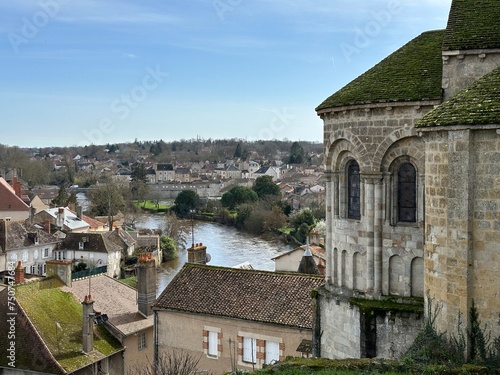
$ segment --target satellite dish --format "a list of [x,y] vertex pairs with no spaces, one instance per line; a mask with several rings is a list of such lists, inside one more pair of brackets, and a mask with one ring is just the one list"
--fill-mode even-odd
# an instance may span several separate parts
[[209,255],[207,252],[206,257],[206,263],[209,263],[211,259],[210,253]]

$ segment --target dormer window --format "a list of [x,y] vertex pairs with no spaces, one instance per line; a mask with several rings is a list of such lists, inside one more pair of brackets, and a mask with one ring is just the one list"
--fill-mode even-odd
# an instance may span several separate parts
[[84,250],[84,242],[79,242],[79,250]]

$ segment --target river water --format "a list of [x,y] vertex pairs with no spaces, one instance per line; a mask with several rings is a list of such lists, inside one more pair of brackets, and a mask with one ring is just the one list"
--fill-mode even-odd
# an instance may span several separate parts
[[[207,253],[211,255],[209,265],[232,267],[248,261],[254,269],[274,271],[274,263],[272,258],[293,248],[278,239],[271,236],[257,236],[239,231],[233,227],[221,225],[216,223],[196,221],[185,221],[185,230],[188,245],[191,245],[193,233],[195,243],[203,243],[207,248]],[[157,293],[160,294],[187,260],[187,250],[181,250],[179,258],[173,261],[162,264],[158,274],[158,286]],[[165,216],[155,215],[141,215],[135,222],[137,228],[165,229]]]

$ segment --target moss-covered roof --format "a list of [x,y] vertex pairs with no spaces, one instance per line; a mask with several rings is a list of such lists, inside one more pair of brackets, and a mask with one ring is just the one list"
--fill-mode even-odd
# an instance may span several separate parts
[[94,330],[94,351],[86,355],[82,353],[82,330],[83,312],[81,303],[70,293],[64,292],[60,289],[63,285],[59,280],[50,278],[39,282],[26,283],[15,288],[16,299],[27,315],[49,350],[66,373],[70,373],[123,349],[117,340],[103,327],[99,325]]
[[500,124],[500,67],[494,70],[477,81],[468,88],[461,91],[442,104],[425,115],[416,125],[416,127],[451,126],[449,125],[481,125]]
[[451,7],[446,31],[443,43],[443,50],[460,50],[481,49],[500,48],[500,30],[498,24],[500,17],[500,5],[498,0],[453,0]]
[[385,102],[409,101],[442,99],[442,46],[444,35],[444,30],[436,30],[423,33],[393,53],[369,70],[332,95],[319,105],[316,110],[349,105]]

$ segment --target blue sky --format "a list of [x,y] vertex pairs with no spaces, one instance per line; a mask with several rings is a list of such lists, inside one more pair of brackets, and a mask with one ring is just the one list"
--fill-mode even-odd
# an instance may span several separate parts
[[322,123],[313,110],[327,97],[422,32],[445,27],[451,0],[319,0],[315,1],[253,0],[36,0],[17,0],[0,2],[0,82],[1,144],[29,147],[86,145],[163,139],[167,141],[200,137],[205,138],[280,139],[322,141]]

